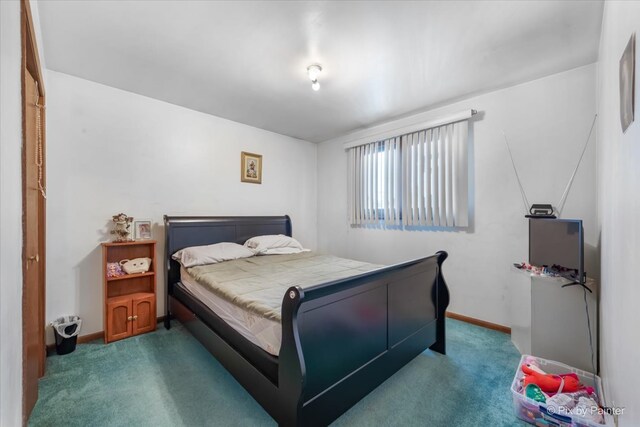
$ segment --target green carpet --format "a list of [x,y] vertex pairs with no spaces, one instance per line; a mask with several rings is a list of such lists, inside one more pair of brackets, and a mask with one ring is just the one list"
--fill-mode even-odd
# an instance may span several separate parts
[[[39,399],[28,424],[34,426],[240,426],[276,425],[270,417],[214,358],[176,321],[170,332],[161,327],[156,332],[105,345],[100,341],[79,345],[74,353],[63,356],[52,356],[47,359],[47,375],[41,379]],[[358,403],[332,425],[339,426],[503,426],[527,425],[516,420],[513,414],[509,387],[520,357],[508,335],[448,319],[448,356],[443,356],[428,350],[419,356]]]

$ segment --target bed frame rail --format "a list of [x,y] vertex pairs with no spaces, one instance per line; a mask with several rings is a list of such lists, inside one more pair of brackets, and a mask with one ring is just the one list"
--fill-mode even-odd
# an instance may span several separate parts
[[437,255],[388,267],[358,276],[305,289],[294,287],[289,289],[283,301],[283,339],[280,354],[279,381],[281,392],[289,396],[288,402],[297,402],[288,419],[278,421],[285,425],[326,425],[338,417],[408,362],[429,347],[441,353],[445,353],[444,312],[448,303],[448,293],[440,268],[448,254],[440,251]]

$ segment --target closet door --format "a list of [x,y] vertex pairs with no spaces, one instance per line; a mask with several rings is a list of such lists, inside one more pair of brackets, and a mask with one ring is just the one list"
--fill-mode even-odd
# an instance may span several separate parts
[[25,76],[24,124],[25,132],[23,183],[24,234],[23,247],[23,374],[25,414],[29,415],[38,397],[38,378],[44,374],[45,347],[44,342],[44,321],[43,317],[44,309],[44,254],[41,248],[43,233],[41,202],[42,195],[39,185],[41,178],[37,162],[40,158],[40,154],[38,134],[42,129],[36,123],[39,117],[36,111],[36,103],[39,99],[38,89],[35,81],[30,72],[26,71]]

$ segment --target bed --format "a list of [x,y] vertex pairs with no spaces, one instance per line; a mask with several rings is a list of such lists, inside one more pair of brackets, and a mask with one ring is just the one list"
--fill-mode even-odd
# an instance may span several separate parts
[[[449,301],[448,289],[442,275],[442,265],[448,254],[443,251],[431,256],[385,267],[362,266],[362,271],[352,271],[348,276],[326,281],[319,279],[310,284],[291,286],[283,291],[280,312],[263,325],[267,335],[278,335],[278,340],[268,339],[263,343],[255,333],[246,331],[228,316],[235,309],[201,291],[196,282],[170,255],[186,247],[225,242],[243,243],[251,237],[276,234],[293,235],[289,216],[255,217],[187,217],[165,216],[165,276],[167,299],[166,328],[171,328],[171,318],[178,319],[226,368],[279,424],[286,426],[328,425],[407,363],[427,348],[445,354],[445,311]],[[313,255],[299,258],[309,261]]]

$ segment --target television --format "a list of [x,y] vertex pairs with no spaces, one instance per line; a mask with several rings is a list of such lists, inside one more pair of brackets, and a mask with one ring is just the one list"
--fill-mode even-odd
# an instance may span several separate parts
[[547,267],[547,272],[584,285],[584,244],[582,220],[566,219],[529,219],[529,264],[541,267]]

